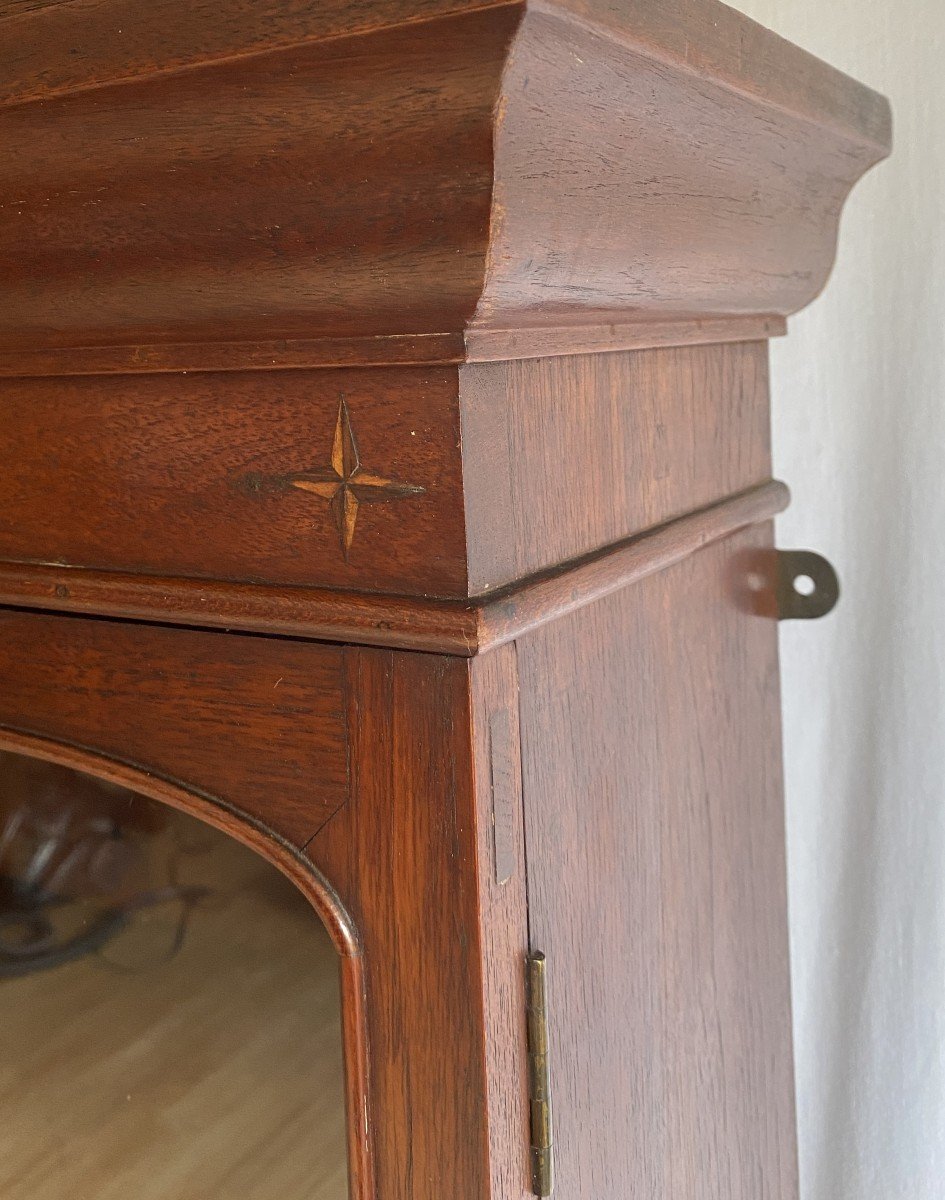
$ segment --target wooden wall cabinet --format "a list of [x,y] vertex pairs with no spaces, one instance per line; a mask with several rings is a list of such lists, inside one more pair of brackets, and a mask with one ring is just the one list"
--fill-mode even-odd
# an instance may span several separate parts
[[[518,1200],[546,1189],[549,1158],[561,1200],[797,1200],[776,649],[779,564],[771,527],[788,491],[771,479],[767,342],[826,282],[847,192],[889,150],[890,114],[884,100],[713,0],[257,0],[5,4],[0,4],[0,257],[0,748],[82,770],[201,817],[273,861],[315,905],[341,958],[351,1200]],[[543,953],[554,1149],[542,1155],[541,1106],[530,1101],[527,964]],[[532,1058],[542,1023],[532,995]]]

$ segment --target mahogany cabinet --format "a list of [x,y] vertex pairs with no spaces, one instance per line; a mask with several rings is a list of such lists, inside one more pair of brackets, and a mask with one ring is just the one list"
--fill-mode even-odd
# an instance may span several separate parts
[[780,751],[777,618],[823,613],[836,597],[827,564],[774,549],[772,523],[788,491],[771,477],[767,342],[826,282],[848,190],[890,147],[885,100],[712,0],[93,0],[1,1],[0,8],[0,968],[0,1189],[9,1200],[145,1200],[515,1200],[552,1191],[563,1200],[797,1200]]

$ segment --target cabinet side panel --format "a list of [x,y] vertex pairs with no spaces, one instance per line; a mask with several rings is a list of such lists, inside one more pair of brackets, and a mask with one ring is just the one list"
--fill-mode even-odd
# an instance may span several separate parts
[[684,1196],[688,1200],[794,1200],[797,1194],[788,961],[776,623],[739,610],[736,577],[746,551],[771,544],[770,527],[758,527],[693,556],[665,572],[530,636],[519,646],[531,942],[548,955],[559,1194],[568,1198]]
[[460,380],[470,591],[479,593],[588,553],[770,478],[767,343],[749,343],[559,357],[462,366]]

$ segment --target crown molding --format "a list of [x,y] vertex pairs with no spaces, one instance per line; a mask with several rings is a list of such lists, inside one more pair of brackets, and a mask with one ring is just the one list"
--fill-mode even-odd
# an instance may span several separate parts
[[5,166],[0,191],[0,253],[8,265],[0,291],[0,375],[476,361],[770,336],[821,290],[833,262],[841,207],[856,179],[889,151],[889,110],[884,99],[712,0],[654,5],[638,0],[545,0],[489,5],[446,0],[332,0],[321,3],[201,3],[102,0],[25,9],[8,3],[0,27],[0,139]]

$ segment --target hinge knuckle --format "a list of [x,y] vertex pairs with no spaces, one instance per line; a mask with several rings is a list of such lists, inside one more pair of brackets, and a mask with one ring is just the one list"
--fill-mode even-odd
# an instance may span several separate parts
[[553,1189],[553,1130],[548,1043],[547,966],[544,954],[537,952],[529,955],[527,962],[527,1017],[529,1096],[530,1106],[532,1190],[537,1197],[550,1197]]

